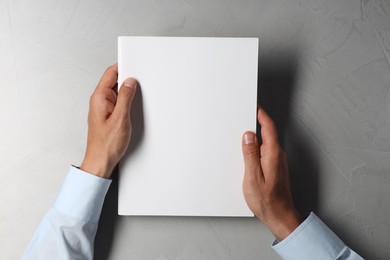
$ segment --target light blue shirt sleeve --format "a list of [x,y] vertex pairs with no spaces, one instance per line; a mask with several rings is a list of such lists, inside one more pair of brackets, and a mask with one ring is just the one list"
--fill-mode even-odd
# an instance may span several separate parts
[[23,259],[93,259],[94,245],[94,241],[103,204],[106,194],[111,183],[111,180],[98,177],[80,170],[71,166],[56,200],[52,208],[48,211],[35,233],[22,258]]
[[301,225],[293,231],[290,235],[280,242],[275,241],[272,247],[283,259],[290,260],[311,260],[315,259],[320,260],[361,260],[363,258],[346,246],[340,238],[333,232],[312,212]]
[[[35,233],[22,258],[23,259],[93,259],[94,245],[94,241],[102,208],[106,194],[111,183],[111,180],[98,177],[80,170],[74,167],[70,167],[59,194],[52,208],[48,211]],[[307,219],[292,233],[286,238],[280,242],[275,241],[272,246],[277,253],[284,259],[293,260],[331,259],[344,260],[358,260],[363,259],[348,247],[312,212]]]

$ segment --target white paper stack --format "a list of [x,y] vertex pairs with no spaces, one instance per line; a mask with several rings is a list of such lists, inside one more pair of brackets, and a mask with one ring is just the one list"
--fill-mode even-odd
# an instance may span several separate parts
[[128,153],[120,162],[118,215],[206,216],[254,216],[246,205],[242,192],[242,181],[244,169],[241,147],[241,138],[244,131],[249,130],[256,131],[257,92],[258,38],[253,38],[129,37],[118,37],[118,47],[119,85],[127,77],[134,77],[139,81],[139,87],[132,111],[133,135]]

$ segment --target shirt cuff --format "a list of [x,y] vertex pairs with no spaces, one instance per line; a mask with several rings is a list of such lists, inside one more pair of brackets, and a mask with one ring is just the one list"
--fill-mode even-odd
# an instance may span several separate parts
[[272,248],[284,259],[298,260],[307,259],[334,259],[345,251],[346,246],[340,238],[332,231],[312,212],[307,219],[286,238],[280,242],[274,241]]
[[98,222],[106,194],[111,183],[111,180],[102,178],[83,171],[71,165],[58,196],[55,202],[54,207],[63,214],[86,222]]

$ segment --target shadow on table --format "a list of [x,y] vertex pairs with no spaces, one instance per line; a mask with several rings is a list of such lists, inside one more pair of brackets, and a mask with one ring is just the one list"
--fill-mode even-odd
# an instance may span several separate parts
[[96,235],[94,247],[94,260],[104,260],[108,259],[110,254],[114,237],[115,229],[119,217],[118,214],[118,167],[116,167],[114,171],[111,185],[107,193],[99,222],[98,230]]
[[[295,120],[292,114],[292,105],[296,93],[299,89],[297,82],[297,78],[299,71],[299,50],[287,50],[282,53],[278,53],[275,55],[269,55],[259,52],[258,87],[258,104],[262,106],[269,114],[274,121],[278,131],[280,142],[282,147],[287,154],[292,192],[295,205],[304,218],[311,211],[317,211],[318,207],[318,193],[319,169],[318,160],[310,138],[304,130]],[[260,128],[258,124],[257,129],[257,134],[260,141]]]

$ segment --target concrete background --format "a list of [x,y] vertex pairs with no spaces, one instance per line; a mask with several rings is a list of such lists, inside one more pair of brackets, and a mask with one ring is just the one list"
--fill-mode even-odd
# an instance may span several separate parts
[[[259,71],[259,100],[276,120],[282,141],[289,158],[294,197],[298,208],[305,215],[312,209],[350,246],[367,259],[390,259],[390,132],[390,1],[368,0],[214,0],[141,0],[136,1],[116,0],[0,0],[0,259],[19,259],[43,216],[53,202],[70,164],[80,164],[84,153],[86,139],[88,100],[106,66],[116,62],[117,35],[209,36],[260,37]],[[273,237],[264,226],[254,219],[150,217],[116,217],[117,184],[114,180],[105,204],[96,243],[96,259],[280,259],[270,247]]]

